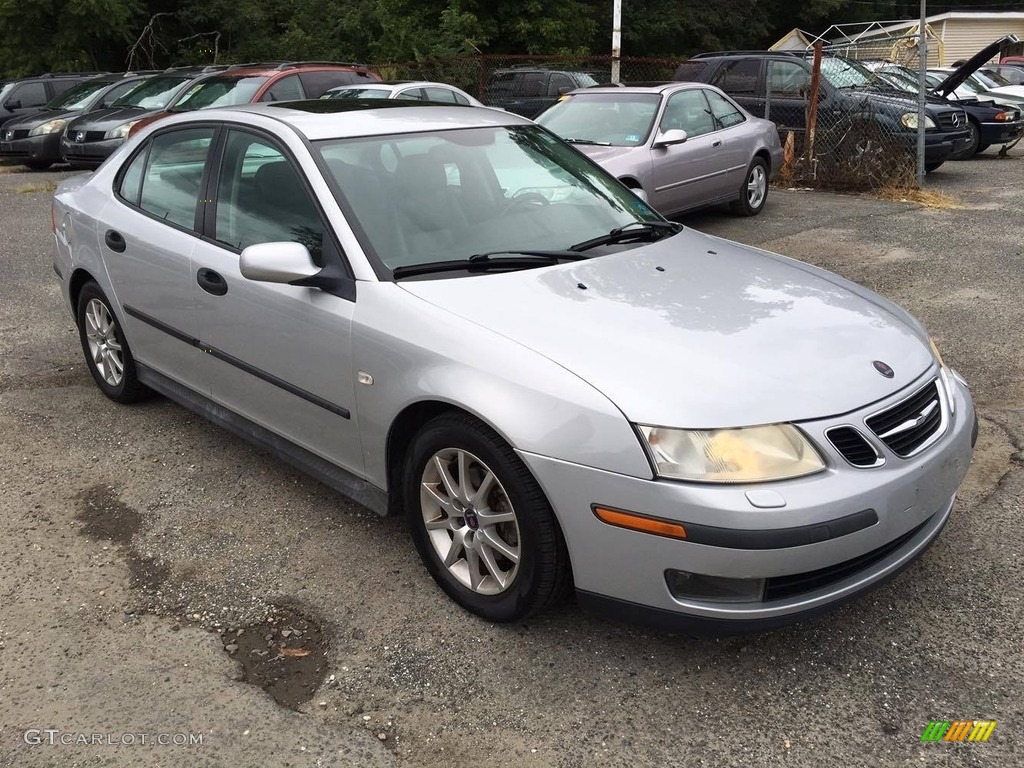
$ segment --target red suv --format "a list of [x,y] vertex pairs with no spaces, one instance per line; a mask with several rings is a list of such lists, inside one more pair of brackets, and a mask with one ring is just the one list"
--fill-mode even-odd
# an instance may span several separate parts
[[331,62],[270,62],[265,63],[237,65],[200,79],[184,91],[162,111],[141,120],[134,125],[129,135],[133,135],[146,126],[171,114],[200,109],[250,103],[317,99],[329,89],[343,85],[379,82],[381,77],[363,64]]

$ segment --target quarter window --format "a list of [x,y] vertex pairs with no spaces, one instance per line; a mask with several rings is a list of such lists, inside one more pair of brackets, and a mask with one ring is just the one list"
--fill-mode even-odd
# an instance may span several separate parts
[[324,229],[320,215],[303,184],[299,173],[279,149],[257,136],[241,131],[230,130],[220,170],[216,206],[216,240],[238,251],[258,243],[290,241],[305,245],[317,266],[323,266],[322,252]]
[[435,87],[428,87],[423,89],[426,95],[426,99],[433,102],[452,103],[457,103],[454,92],[448,89]]
[[704,94],[708,100],[717,128],[727,128],[745,121],[743,114],[732,102],[715,91],[704,89]]
[[147,158],[144,170],[141,175],[141,188],[137,197],[139,207],[160,219],[188,229],[194,229],[205,165],[215,129],[206,127],[174,131],[158,135],[149,144],[148,152],[139,153],[122,180],[123,197],[131,202],[136,169],[143,155]]

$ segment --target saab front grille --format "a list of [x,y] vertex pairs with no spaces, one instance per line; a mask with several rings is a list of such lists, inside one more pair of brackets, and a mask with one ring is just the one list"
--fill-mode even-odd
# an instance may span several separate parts
[[866,424],[893,452],[902,457],[911,455],[937,433],[942,424],[942,406],[937,386],[937,381],[933,380],[919,391],[892,407],[867,419]]
[[897,538],[878,548],[853,559],[831,566],[814,571],[767,579],[764,597],[764,601],[779,600],[789,598],[829,586],[869,568],[900,548],[920,531],[932,518]]
[[826,433],[829,440],[846,461],[857,467],[872,467],[879,463],[881,459],[866,438],[852,427],[845,426],[831,429]]

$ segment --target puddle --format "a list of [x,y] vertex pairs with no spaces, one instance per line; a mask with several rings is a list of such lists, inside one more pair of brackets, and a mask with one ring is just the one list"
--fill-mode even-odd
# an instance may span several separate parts
[[139,532],[142,522],[142,517],[137,511],[120,501],[113,487],[104,485],[97,485],[81,493],[79,497],[80,507],[77,519],[84,524],[80,532],[96,540],[108,540],[116,544],[127,546],[135,533]]
[[276,607],[264,621],[243,627],[226,630],[221,637],[226,653],[242,665],[243,681],[262,689],[280,705],[296,710],[303,704],[311,699],[324,679],[327,668],[327,638],[318,624],[293,608]]

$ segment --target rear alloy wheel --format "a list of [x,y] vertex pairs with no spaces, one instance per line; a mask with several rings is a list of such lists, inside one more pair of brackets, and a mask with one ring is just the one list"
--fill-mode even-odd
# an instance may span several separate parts
[[81,343],[89,370],[100,389],[109,398],[121,403],[132,403],[144,397],[150,391],[138,380],[133,357],[109,303],[99,286],[90,280],[82,289],[78,299],[77,318]]
[[733,210],[744,216],[755,216],[760,213],[766,202],[768,194],[768,165],[762,157],[755,157],[750,164],[737,200],[732,205]]
[[980,128],[973,120],[969,120],[968,125],[970,133],[970,142],[965,148],[950,158],[956,160],[967,160],[973,158],[980,150],[981,143]]
[[426,567],[443,591],[465,609],[493,622],[515,621],[536,613],[561,598],[569,583],[568,556],[552,510],[538,485],[514,451],[489,428],[465,414],[444,414],[425,425],[413,440],[406,463],[403,494],[412,536]]

